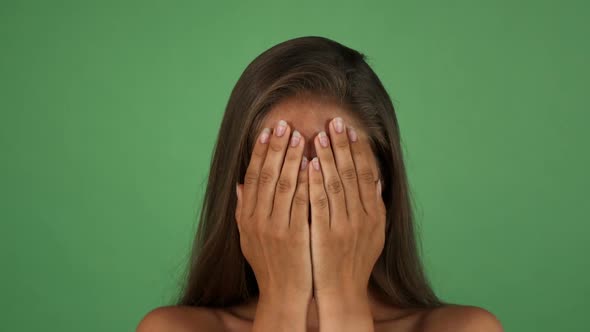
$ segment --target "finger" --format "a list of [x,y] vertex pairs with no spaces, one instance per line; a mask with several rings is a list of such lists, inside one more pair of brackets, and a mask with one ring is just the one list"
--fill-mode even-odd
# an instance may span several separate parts
[[326,193],[328,197],[329,203],[331,222],[332,223],[347,219],[347,208],[342,183],[336,167],[332,150],[330,146],[330,140],[325,132],[321,131],[315,139],[315,149],[320,161],[322,174]]
[[355,212],[364,212],[364,208],[360,201],[358,182],[354,161],[353,161],[348,137],[346,133],[346,129],[342,118],[338,117],[331,121],[330,128],[330,134],[332,146],[336,163],[336,167],[340,178],[343,184],[345,200],[348,211],[348,215],[350,216]]
[[242,198],[242,185],[238,184],[236,184],[236,188],[237,204],[235,213],[235,217],[238,228],[241,233],[241,227],[240,223],[242,208],[243,201]]
[[309,212],[309,197],[308,176],[308,172],[307,168],[308,162],[307,158],[303,155],[297,180],[297,186],[294,197],[292,202],[290,223],[289,227],[295,230],[303,230],[308,228]]
[[376,197],[375,195],[378,176],[374,171],[370,163],[372,159],[372,151],[368,139],[365,135],[359,136],[355,129],[349,125],[347,128],[347,132],[349,136],[351,151],[356,169],[361,200],[366,212],[372,215],[376,208]]
[[309,192],[311,211],[311,230],[315,229],[320,231],[324,231],[330,229],[330,213],[328,197],[324,188],[324,181],[320,164],[318,157],[314,157],[311,162],[311,166],[308,166]]
[[383,200],[382,193],[382,180],[380,179],[378,180],[377,189],[377,193],[376,197],[377,201],[376,206],[377,204],[377,210],[379,211],[380,215],[385,215],[386,213],[386,208],[385,204]]
[[259,178],[261,169],[267,153],[269,140],[271,132],[270,128],[264,128],[259,135],[257,140],[254,146],[250,161],[244,178],[243,199],[243,208],[244,216],[250,217],[253,213],[256,205],[258,185]]
[[255,213],[266,216],[271,216],[273,205],[277,181],[281,171],[285,154],[285,150],[288,144],[290,136],[290,129],[285,121],[280,120],[277,124],[269,142],[267,154],[261,169],[258,184],[258,190],[257,201],[255,209]]
[[276,187],[272,212],[272,216],[285,221],[284,225],[285,229],[289,226],[289,222],[293,198],[297,184],[298,175],[301,164],[304,147],[304,140],[300,133],[296,130],[294,130],[289,143],[278,181]]

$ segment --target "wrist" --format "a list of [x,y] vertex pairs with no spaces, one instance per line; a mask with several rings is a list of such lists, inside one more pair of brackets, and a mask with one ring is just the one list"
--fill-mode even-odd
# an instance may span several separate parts
[[269,302],[273,304],[280,303],[286,303],[290,304],[295,307],[302,306],[306,308],[308,304],[312,297],[312,290],[306,291],[292,289],[268,288],[260,289],[258,298],[260,302],[261,301]]
[[304,293],[294,292],[282,292],[278,291],[264,292],[261,291],[258,298],[258,303],[257,307],[263,307],[267,310],[275,312],[279,314],[306,315],[308,310],[308,306],[311,298],[311,294],[308,295]]
[[357,315],[361,314],[363,315],[370,314],[370,307],[368,297],[365,295],[348,293],[350,294],[318,294],[317,298],[318,312],[323,312],[335,315]]
[[321,292],[316,294],[316,298],[322,331],[328,332],[335,331],[373,331],[374,325],[367,292],[342,291],[340,292]]
[[263,294],[261,293],[258,298],[255,316],[252,329],[253,332],[264,331],[277,331],[300,332],[304,332],[306,328],[307,315],[309,300],[306,300],[302,297],[288,297],[283,294],[277,293],[273,293]]

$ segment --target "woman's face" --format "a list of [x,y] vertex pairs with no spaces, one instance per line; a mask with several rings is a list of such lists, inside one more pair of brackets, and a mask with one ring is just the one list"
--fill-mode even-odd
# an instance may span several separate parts
[[[293,130],[299,131],[305,140],[304,156],[311,161],[316,155],[314,141],[315,137],[319,132],[324,131],[330,136],[329,124],[332,119],[339,116],[344,120],[345,126],[351,125],[355,128],[359,136],[366,136],[366,131],[344,110],[335,103],[328,100],[323,100],[316,97],[306,96],[297,96],[283,99],[272,108],[263,120],[262,127],[274,128],[279,120],[285,120]],[[371,153],[372,157],[371,164],[373,165],[375,174],[379,174],[375,156]]]

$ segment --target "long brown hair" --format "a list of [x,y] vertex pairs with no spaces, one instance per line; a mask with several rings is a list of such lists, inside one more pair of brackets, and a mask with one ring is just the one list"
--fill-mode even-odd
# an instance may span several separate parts
[[261,54],[249,64],[237,82],[228,101],[215,147],[199,222],[184,286],[177,302],[178,305],[221,307],[236,305],[258,295],[258,287],[253,271],[241,252],[238,229],[235,220],[236,195],[235,182],[242,183],[249,161],[252,149],[263,119],[272,106],[282,99],[304,92],[333,98],[357,119],[369,136],[383,180],[383,198],[387,209],[386,236],[384,248],[373,269],[369,286],[382,301],[402,307],[430,307],[442,304],[432,290],[424,274],[415,236],[411,199],[402,154],[399,129],[393,105],[388,94],[377,76],[366,62],[364,54],[327,38],[312,36],[292,39],[273,46]]

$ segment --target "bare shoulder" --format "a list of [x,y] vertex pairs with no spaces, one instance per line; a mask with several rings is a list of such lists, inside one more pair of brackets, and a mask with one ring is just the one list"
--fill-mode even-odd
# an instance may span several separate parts
[[219,331],[223,331],[223,325],[221,320],[214,310],[202,307],[178,306],[163,306],[152,310],[143,317],[136,328],[136,332],[180,332]]
[[447,305],[428,311],[422,318],[421,323],[422,331],[428,332],[432,331],[443,332],[447,331],[462,332],[504,332],[503,328],[498,318],[493,314],[485,309],[474,306],[452,305]]

